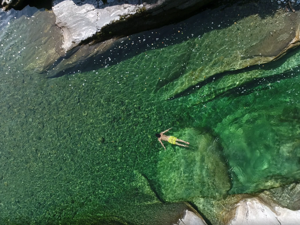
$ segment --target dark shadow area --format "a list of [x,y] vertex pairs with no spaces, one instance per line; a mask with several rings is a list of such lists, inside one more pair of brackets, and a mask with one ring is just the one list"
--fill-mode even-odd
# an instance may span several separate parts
[[190,202],[188,203],[195,209],[196,209],[199,214],[200,214],[207,224],[208,225],[213,225],[207,217],[202,213],[201,214],[201,209],[198,208],[194,203]]
[[17,0],[12,0],[9,5],[5,2],[0,4],[1,9],[2,8],[6,8],[4,9],[8,10],[12,9],[17,10],[23,10],[26,6],[30,5],[28,6],[34,7],[40,9],[46,9],[50,10],[52,7],[52,0],[38,1],[40,0],[23,0],[15,1]]
[[[173,45],[184,42],[192,38],[201,38],[203,34],[216,30],[227,28],[239,20],[252,15],[257,14],[263,18],[274,13],[278,8],[278,4],[269,2],[264,3],[260,3],[244,1],[226,1],[223,3],[219,3],[210,4],[195,11],[198,14],[191,17],[183,21],[183,17],[179,16],[174,20],[164,21],[172,25],[155,24],[163,27],[155,29],[154,24],[150,25],[148,21],[160,20],[159,16],[156,18],[152,17],[148,17],[143,13],[127,20],[119,22],[110,26],[104,27],[100,35],[85,41],[79,48],[87,48],[89,53],[98,46],[98,42],[117,37],[117,39],[112,47],[103,53],[98,53],[80,60],[76,66],[62,69],[55,68],[58,63],[47,70],[49,71],[58,70],[57,72],[53,72],[47,77],[57,77],[80,70],[84,72],[117,64],[127,59],[147,51],[151,50],[164,48]],[[175,80],[180,76],[182,71],[171,75],[169,81]],[[149,30],[140,33],[136,33],[142,30]],[[164,85],[161,83],[157,90]],[[94,44],[86,45],[94,41]],[[138,19],[138,23],[133,22]],[[62,61],[63,57],[57,61]],[[72,54],[68,53],[69,58]]]

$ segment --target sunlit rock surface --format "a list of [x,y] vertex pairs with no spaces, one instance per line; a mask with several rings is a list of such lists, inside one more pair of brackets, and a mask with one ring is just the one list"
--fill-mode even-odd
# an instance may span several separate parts
[[190,16],[200,8],[212,1],[208,0],[194,1],[196,0],[174,1],[167,0],[159,1],[146,1],[142,3],[141,1],[109,1],[109,4],[103,4],[101,1],[101,6],[98,10],[92,4],[85,4],[78,7],[72,0],[66,0],[54,6],[53,11],[56,16],[56,23],[62,30],[64,41],[63,47],[66,52],[83,41],[90,42],[93,40],[99,41],[103,41],[111,38],[120,37],[159,27]]
[[280,207],[281,206],[274,206],[266,205],[264,202],[257,198],[252,198],[248,199],[244,199],[239,202],[236,207],[233,218],[229,221],[228,225],[262,225],[260,224],[269,225],[291,225],[300,223],[300,211],[295,211]]
[[278,188],[270,189],[254,195],[245,194],[239,195],[229,195],[228,197],[221,199],[195,198],[193,202],[212,224],[217,225],[239,225],[250,224],[248,225],[257,224],[257,225],[264,224],[285,224],[292,225],[300,223],[300,212],[297,206],[299,191],[296,183]]
[[64,42],[62,48],[67,51],[76,46],[81,42],[91,37],[101,30],[102,27],[116,20],[118,20],[124,15],[128,16],[134,14],[138,11],[142,9],[143,4],[139,5],[121,4],[122,5],[109,6],[102,9],[96,9],[92,4],[86,4],[81,6],[77,6],[72,0],[67,0],[58,4],[53,7],[53,11],[56,16],[56,22],[57,26],[61,28],[63,34],[63,38]]
[[191,211],[187,210],[185,210],[184,215],[183,217],[178,220],[176,224],[172,224],[175,225],[207,225],[207,223],[198,215]]

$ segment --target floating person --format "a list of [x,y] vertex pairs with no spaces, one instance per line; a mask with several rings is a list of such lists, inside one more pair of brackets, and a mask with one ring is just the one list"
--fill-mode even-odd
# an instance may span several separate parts
[[163,145],[162,141],[167,141],[172,144],[184,147],[189,147],[186,145],[184,145],[177,142],[182,142],[186,144],[188,144],[190,143],[185,141],[175,138],[177,137],[171,136],[166,136],[164,133],[168,132],[171,128],[170,128],[165,131],[161,132],[160,134],[156,133],[156,137],[158,137],[158,139],[161,144],[164,148],[166,150],[165,146]]

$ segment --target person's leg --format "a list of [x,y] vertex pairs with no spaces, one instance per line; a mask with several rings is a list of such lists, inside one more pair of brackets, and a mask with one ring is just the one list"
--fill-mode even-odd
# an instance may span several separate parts
[[190,143],[185,141],[184,141],[180,139],[175,140],[181,142],[188,144]]
[[184,147],[188,147],[188,146],[181,144],[180,144],[177,142],[175,142],[176,145]]

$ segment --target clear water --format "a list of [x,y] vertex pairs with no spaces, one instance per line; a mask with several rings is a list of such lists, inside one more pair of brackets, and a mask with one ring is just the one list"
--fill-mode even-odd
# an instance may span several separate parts
[[[197,61],[192,57],[196,48],[191,43],[198,37],[182,38],[182,32],[177,32],[172,45],[155,47],[143,46],[144,50],[113,65],[75,73],[50,79],[33,71],[29,73],[22,70],[26,65],[15,64],[9,67],[5,66],[9,63],[6,55],[1,55],[0,112],[0,198],[0,224],[92,224],[100,221],[117,221],[121,224],[125,221],[134,224],[164,224],[158,220],[168,214],[176,213],[185,207],[179,202],[190,201],[199,198],[219,198],[230,194],[243,193],[256,193],[265,189],[276,187],[298,181],[299,177],[300,142],[299,137],[299,90],[298,51],[293,52],[281,61],[273,63],[267,71],[272,71],[273,77],[257,79],[244,85],[203,101],[198,101],[202,91],[215,85],[214,80],[188,94],[169,100],[164,100],[161,95],[162,83],[176,78],[168,76],[177,71],[184,73],[187,63],[193,67],[197,67]],[[166,143],[167,151],[164,151],[154,134],[171,127],[172,129],[169,133],[191,143],[191,148],[187,149],[172,146]],[[261,71],[259,66],[240,73]],[[165,38],[174,33],[165,28]],[[173,25],[179,30],[183,24]],[[17,51],[12,43],[11,51]]]

